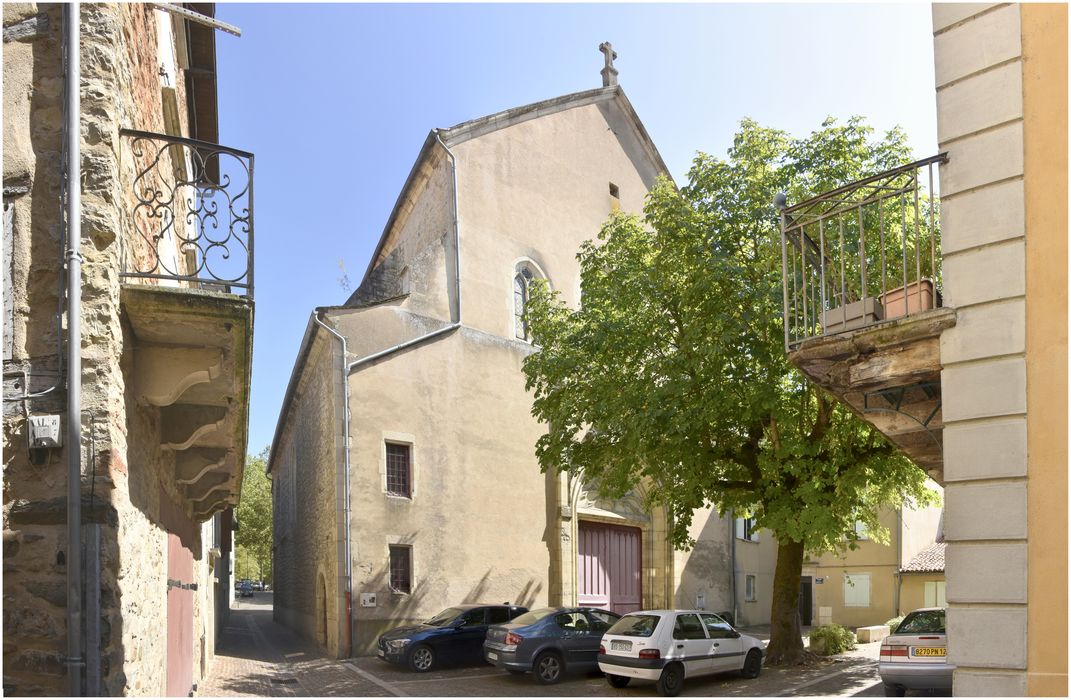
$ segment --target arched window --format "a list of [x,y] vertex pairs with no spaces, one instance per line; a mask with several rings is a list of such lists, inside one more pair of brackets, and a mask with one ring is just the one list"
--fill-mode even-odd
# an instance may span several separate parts
[[514,280],[514,307],[515,337],[521,340],[528,341],[530,337],[527,320],[525,314],[529,299],[530,285],[533,275],[531,268],[526,264],[522,264],[515,275]]

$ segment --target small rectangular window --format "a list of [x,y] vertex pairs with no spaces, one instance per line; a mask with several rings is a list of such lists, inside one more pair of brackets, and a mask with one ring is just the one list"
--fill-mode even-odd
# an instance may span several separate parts
[[615,183],[611,182],[609,184],[609,192],[611,197],[619,199],[620,195],[618,186]]
[[393,546],[389,546],[389,584],[392,591],[400,593],[411,593],[412,577],[411,547],[405,546]]
[[736,518],[736,537],[745,541],[758,542],[757,530],[754,518]]
[[756,575],[745,575],[745,601],[752,602],[757,601],[756,580]]
[[925,598],[924,607],[946,607],[945,588],[945,581],[928,581],[924,583],[925,591]]
[[411,486],[412,482],[411,475],[411,445],[392,443],[386,443],[386,489],[388,494],[410,498],[412,493]]

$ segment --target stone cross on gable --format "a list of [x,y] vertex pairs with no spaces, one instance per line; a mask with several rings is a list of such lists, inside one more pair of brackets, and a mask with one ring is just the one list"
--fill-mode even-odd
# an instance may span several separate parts
[[613,65],[613,60],[617,58],[617,54],[612,48],[611,42],[604,42],[599,45],[599,50],[605,54],[605,65],[601,72],[604,87],[618,85],[618,71]]

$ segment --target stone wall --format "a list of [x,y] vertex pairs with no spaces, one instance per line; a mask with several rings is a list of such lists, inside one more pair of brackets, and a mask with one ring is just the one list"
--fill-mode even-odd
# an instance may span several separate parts
[[[118,134],[121,127],[163,132],[155,10],[145,5],[83,4],[81,17],[82,111],[82,264],[83,508],[86,521],[102,523],[101,640],[86,640],[101,647],[102,687],[88,690],[107,694],[159,695],[164,692],[166,653],[166,533],[160,523],[160,493],[177,503],[183,502],[173,478],[173,454],[159,448],[159,410],[139,404],[129,386],[135,340],[124,321],[120,301],[120,255],[131,234],[122,211],[132,196],[124,187],[132,178],[130,159]],[[29,459],[25,413],[63,413],[66,402],[56,321],[64,278],[61,211],[63,88],[60,36],[64,28],[60,5],[13,4],[4,6],[4,202],[13,204],[12,267],[3,274],[15,297],[11,359],[4,362],[4,689],[17,694],[65,694],[66,597],[66,452],[71,446],[45,454],[40,465]],[[204,662],[199,630],[211,629],[210,606],[202,600],[195,605],[195,680]],[[200,590],[212,590],[203,542],[191,543]],[[26,391],[21,372],[29,374],[29,391],[54,390],[22,402],[9,400]]]
[[344,652],[344,610],[341,604],[339,568],[344,561],[344,548],[337,519],[341,517],[341,495],[336,483],[340,453],[335,446],[341,435],[340,368],[340,349],[335,339],[317,328],[306,362],[305,370],[295,392],[276,451],[277,458],[272,467],[272,481],[275,541],[274,580],[274,618],[323,645],[333,656]]

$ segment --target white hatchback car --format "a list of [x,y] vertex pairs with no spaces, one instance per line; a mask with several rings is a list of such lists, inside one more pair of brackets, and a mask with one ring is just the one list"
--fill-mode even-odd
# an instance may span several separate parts
[[741,634],[717,615],[701,610],[655,610],[630,613],[624,616],[603,635],[598,656],[599,669],[606,674],[608,682],[615,688],[625,687],[633,678],[656,681],[659,694],[674,697],[681,692],[685,678],[723,672],[740,672],[747,678],[757,677],[761,670],[766,651],[759,639]]

